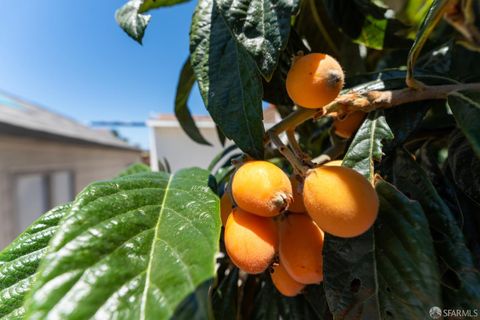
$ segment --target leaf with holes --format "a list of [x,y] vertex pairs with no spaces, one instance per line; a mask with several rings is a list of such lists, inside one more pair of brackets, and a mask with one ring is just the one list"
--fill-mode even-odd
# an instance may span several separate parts
[[238,1],[228,0],[218,0],[218,7],[228,26],[237,40],[252,56],[256,62],[259,69],[262,74],[266,79],[270,79],[276,67],[282,51],[286,46],[290,30],[290,24],[292,15],[297,11],[299,2],[298,0],[242,0]]
[[210,114],[225,136],[231,139],[245,152],[255,158],[263,158],[264,148],[263,143],[264,129],[262,121],[263,117],[262,104],[262,83],[254,62],[246,50],[233,38],[218,9],[213,0],[200,0],[193,16],[190,37],[190,46],[191,60],[204,102]]
[[379,215],[374,227],[366,233],[356,238],[344,239],[327,236],[327,241],[324,250],[324,284],[329,307],[335,318],[382,319],[392,317],[400,319],[423,319],[431,306],[441,305],[440,284],[433,244],[429,231],[429,226],[422,209],[419,204],[408,199],[393,186],[381,180],[376,187],[380,202]]
[[[62,223],[39,269],[35,284],[26,302],[26,319],[58,318],[63,319],[102,319],[114,317],[124,319],[167,319],[173,315],[177,307],[186,299],[196,299],[200,305],[204,297],[188,295],[197,291],[199,286],[213,277],[220,230],[218,197],[209,189],[209,172],[196,168],[182,170],[173,175],[162,173],[143,173],[92,184],[79,194],[72,206],[71,213]],[[203,317],[207,317],[208,307],[203,305]]]
[[0,319],[4,320],[11,319],[19,319],[23,317],[24,311],[23,304],[24,298],[29,291],[32,285],[34,277],[41,260],[45,254],[50,240],[57,230],[60,220],[68,214],[71,205],[63,205],[55,208],[43,215],[37,220],[6,248],[0,254]]

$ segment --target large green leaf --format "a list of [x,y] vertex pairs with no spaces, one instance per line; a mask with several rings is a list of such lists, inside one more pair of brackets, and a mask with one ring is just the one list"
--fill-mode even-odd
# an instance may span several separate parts
[[237,40],[254,58],[261,73],[266,79],[270,79],[275,69],[282,51],[286,46],[290,30],[290,23],[292,15],[297,11],[299,0],[242,0],[238,1],[230,0],[217,0],[219,9],[227,24]]
[[0,319],[4,320],[11,319],[19,319],[23,317],[24,311],[23,304],[24,298],[31,288],[35,274],[42,258],[45,254],[50,240],[57,230],[59,221],[68,214],[71,205],[63,205],[55,208],[41,216],[13,242],[0,253]]
[[374,176],[374,161],[380,161],[383,155],[382,151],[383,141],[393,139],[393,135],[385,119],[383,112],[384,111],[378,110],[374,112],[371,112],[357,132],[343,160],[343,165],[354,169],[366,177],[369,181],[373,182]]
[[334,238],[327,235],[327,241],[324,250],[324,285],[329,306],[336,319],[423,319],[431,306],[441,305],[440,292],[440,283],[432,241],[428,227],[428,223],[419,204],[411,201],[390,184],[380,181],[376,188],[380,201],[379,216],[373,229],[357,238],[347,239]]
[[468,139],[478,157],[480,157],[480,132],[479,128],[480,118],[480,92],[467,91],[452,92],[448,97],[448,104],[460,128]]
[[422,319],[426,317],[429,309],[433,306],[441,305],[440,278],[438,272],[433,242],[430,234],[428,221],[419,203],[410,200],[391,184],[381,181],[375,186],[380,200],[380,210],[378,219],[375,225],[375,253],[378,282],[378,294],[381,318],[408,319]]
[[170,6],[185,2],[190,0],[130,0],[115,12],[115,17],[117,22],[124,31],[137,42],[141,44],[147,26],[151,18],[150,15],[143,14],[144,12],[161,7]]
[[191,91],[195,81],[195,78],[189,57],[183,66],[177,86],[175,101],[175,115],[185,133],[194,141],[200,144],[211,145],[202,135],[195,122],[188,108],[187,102]]
[[399,150],[396,154],[394,168],[394,183],[403,191],[422,204],[435,238],[434,244],[440,267],[442,279],[442,286],[443,304],[445,308],[460,308],[471,309],[480,307],[480,273],[476,269],[471,254],[466,245],[461,229],[451,211],[441,198],[430,181],[426,173],[405,150]]
[[[59,318],[64,319],[103,319],[107,318],[128,319],[167,319],[173,315],[176,308],[205,282],[213,277],[220,230],[218,197],[209,188],[209,172],[199,169],[184,169],[171,176],[165,173],[143,173],[92,184],[79,194],[72,206],[71,213],[62,223],[60,229],[52,240],[48,253],[43,260],[33,289],[26,303],[27,319]],[[204,318],[208,318],[207,308],[203,308]],[[202,301],[204,297],[197,296],[192,298]]]
[[233,37],[213,0],[200,0],[193,17],[190,38],[191,61],[193,66],[203,99],[212,118],[226,136],[231,139],[245,152],[256,158],[263,158],[263,141],[264,129],[262,121],[263,117],[262,108],[262,84],[255,63],[243,46],[239,45]]
[[[360,236],[350,239],[339,238],[326,234],[323,252],[324,260],[324,284],[325,292],[330,311],[334,316],[340,319],[349,317],[356,313],[361,314],[365,303],[368,309],[379,310],[378,299],[378,291],[377,266],[375,260],[375,241],[373,229]],[[376,320],[379,316],[371,318]]]

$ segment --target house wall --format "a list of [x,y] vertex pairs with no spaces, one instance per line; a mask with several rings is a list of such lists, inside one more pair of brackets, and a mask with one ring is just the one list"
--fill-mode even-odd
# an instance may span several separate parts
[[[208,128],[200,128],[200,131],[206,140],[210,142],[213,146],[202,145],[195,142],[186,135],[180,127],[171,126],[167,127],[150,127],[153,132],[151,145],[151,160],[155,162],[154,152],[157,156],[157,159],[163,162],[163,159],[166,158],[173,172],[183,168],[194,167],[207,168],[213,158],[223,150],[218,138],[215,127]],[[152,168],[155,166],[152,163]]]
[[[172,171],[176,171],[183,168],[194,167],[207,168],[214,157],[220,153],[225,148],[220,143],[215,125],[212,121],[206,122],[196,122],[197,126],[205,139],[213,145],[211,146],[198,144],[189,138],[180,126],[176,120],[166,121],[149,120],[147,124],[150,130],[150,157],[152,169],[157,170],[156,163],[157,159],[163,162],[164,157],[167,159]],[[264,123],[265,129],[267,130],[277,123],[277,118],[275,122]],[[226,146],[231,145],[231,141],[227,139]]]
[[[90,183],[97,180],[110,179],[130,164],[140,161],[140,152],[133,150],[124,150],[92,145],[86,145],[57,142],[31,138],[0,135],[0,250],[20,233],[19,220],[15,215],[15,204],[14,185],[16,176],[27,173],[42,173],[63,170],[71,172],[73,176],[73,193],[77,194]],[[39,212],[39,216],[44,212]]]

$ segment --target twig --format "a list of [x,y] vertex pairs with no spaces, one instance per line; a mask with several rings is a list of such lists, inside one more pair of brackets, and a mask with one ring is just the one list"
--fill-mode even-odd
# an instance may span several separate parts
[[331,103],[324,107],[325,113],[340,112],[348,112],[358,111],[369,112],[378,109],[384,109],[393,107],[412,102],[430,100],[437,100],[446,99],[451,92],[462,90],[480,90],[480,83],[469,83],[467,84],[457,84],[433,86],[425,86],[422,90],[418,90],[407,88],[398,90],[378,91],[372,91],[364,93],[348,93],[340,96]]
[[378,91],[372,91],[363,93],[351,92],[341,95],[332,102],[321,109],[309,109],[301,108],[291,113],[281,121],[268,130],[266,137],[266,142],[269,141],[271,134],[278,135],[285,131],[294,129],[307,120],[335,112],[339,111],[339,116],[343,113],[359,110],[366,112],[378,109],[395,107],[403,104],[417,101],[445,99],[452,92],[462,90],[475,90],[480,91],[480,83],[470,83],[466,84],[456,84],[433,86],[426,86],[421,90],[417,90],[409,88],[396,90]]
[[[377,91],[372,91],[361,93],[353,91],[339,96],[329,104],[319,109],[305,109],[301,108],[290,114],[281,121],[267,131],[265,138],[265,143],[272,142],[277,147],[279,151],[291,164],[296,174],[305,176],[306,172],[317,163],[323,163],[337,157],[344,150],[345,146],[335,144],[322,155],[313,161],[305,158],[303,153],[294,136],[294,131],[297,126],[308,120],[317,117],[321,117],[333,113],[341,116],[346,113],[357,111],[369,112],[378,109],[385,109],[417,101],[446,99],[451,92],[462,90],[476,90],[480,91],[480,83],[470,83],[468,84],[456,84],[433,86],[425,86],[420,90],[410,88],[406,88],[397,90]],[[279,135],[286,130],[289,142],[294,152],[280,140]]]
[[313,163],[311,162],[311,158],[305,153],[304,153],[299,144],[295,136],[295,128],[290,129],[286,130],[286,134],[288,139],[289,144],[292,150],[296,156],[298,158],[304,163],[308,165],[313,167]]
[[306,173],[309,168],[303,164],[301,160],[282,142],[278,136],[272,133],[271,135],[270,133],[270,138],[273,144],[275,144],[279,151],[289,162],[292,166],[296,174],[298,174],[304,177]]
[[322,109],[309,109],[301,108],[291,113],[280,121],[280,122],[270,128],[267,133],[266,138],[267,143],[270,139],[270,134],[278,135],[285,131],[289,129],[294,129],[301,124],[310,119],[314,118],[317,113],[322,112]]

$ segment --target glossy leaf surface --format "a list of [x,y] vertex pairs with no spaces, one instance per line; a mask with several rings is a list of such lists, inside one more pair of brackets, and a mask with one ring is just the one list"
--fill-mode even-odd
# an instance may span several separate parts
[[30,290],[39,265],[47,250],[49,242],[58,229],[58,225],[61,219],[69,213],[70,205],[66,205],[57,207],[46,213],[36,221],[5,249],[0,254],[0,319],[4,320],[11,319],[18,319],[22,318],[25,311],[23,307],[24,298]]
[[264,129],[262,121],[263,117],[262,104],[262,87],[261,78],[257,71],[255,63],[243,46],[239,45],[230,32],[225,22],[213,0],[200,0],[193,16],[190,39],[191,62],[197,79],[204,102],[213,119],[227,138],[231,139],[245,152],[256,158],[263,158],[263,139]]
[[[200,169],[184,169],[173,175],[162,173],[147,173],[128,176],[110,181],[94,183],[84,190],[72,205],[71,214],[63,222],[51,245],[48,255],[44,258],[32,293],[27,302],[27,319],[40,319],[51,318],[74,319],[84,318],[101,319],[114,317],[120,319],[167,319],[173,315],[177,306],[192,293],[196,292],[198,286],[214,276],[214,256],[218,250],[218,242],[220,226],[218,197],[208,187],[209,173]],[[193,297],[200,301],[204,297]]]

